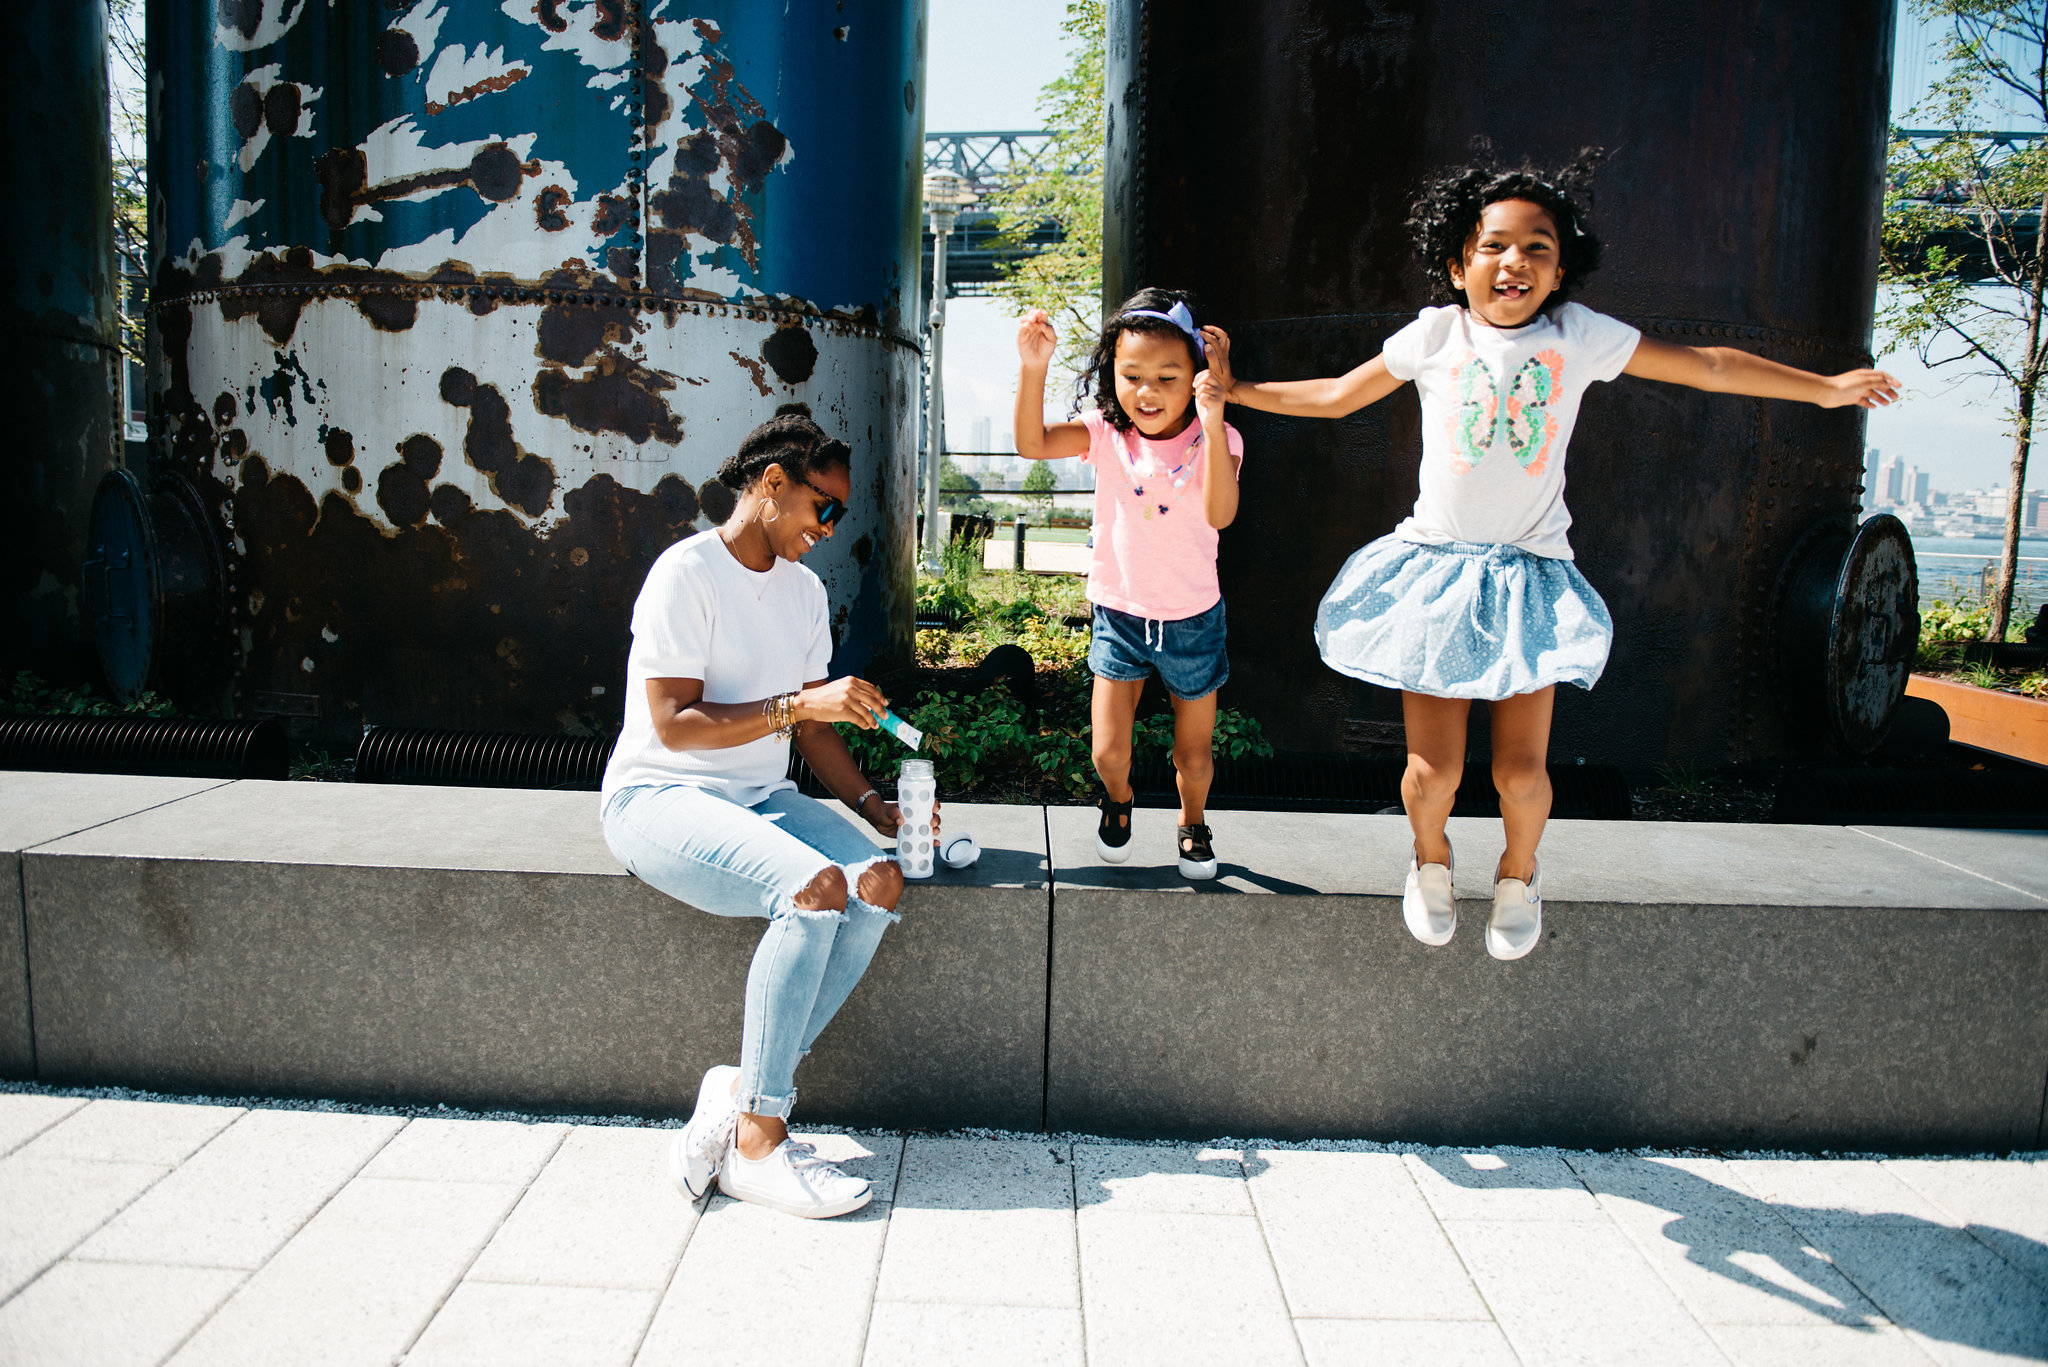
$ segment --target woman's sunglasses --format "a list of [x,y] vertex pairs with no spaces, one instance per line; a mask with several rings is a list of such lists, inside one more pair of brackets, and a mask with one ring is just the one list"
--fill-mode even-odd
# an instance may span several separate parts
[[799,474],[789,471],[791,477],[808,489],[825,497],[826,502],[815,511],[820,525],[829,527],[838,521],[846,511],[845,504],[816,486]]

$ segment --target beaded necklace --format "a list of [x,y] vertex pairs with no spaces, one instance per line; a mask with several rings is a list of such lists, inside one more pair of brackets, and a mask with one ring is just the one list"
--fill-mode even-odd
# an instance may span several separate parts
[[[1197,469],[1196,461],[1204,443],[1205,433],[1198,429],[1180,463],[1162,473],[1170,493],[1169,502],[1144,501],[1141,508],[1143,518],[1150,519],[1157,515],[1163,516],[1169,513],[1180,492],[1192,479]],[[1131,431],[1119,432],[1118,451],[1120,462],[1131,484],[1134,497],[1144,500],[1148,497],[1137,470],[1131,447],[1133,439]]]

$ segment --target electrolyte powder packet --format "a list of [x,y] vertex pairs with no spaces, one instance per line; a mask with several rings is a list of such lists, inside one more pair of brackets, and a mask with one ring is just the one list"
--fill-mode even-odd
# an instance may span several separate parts
[[915,727],[904,721],[891,711],[885,709],[877,715],[878,724],[883,729],[914,750],[921,748],[923,733]]

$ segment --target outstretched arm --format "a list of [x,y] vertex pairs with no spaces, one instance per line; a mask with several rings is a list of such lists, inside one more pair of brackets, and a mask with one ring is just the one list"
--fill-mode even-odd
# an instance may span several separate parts
[[1089,438],[1085,425],[1073,422],[1045,424],[1043,411],[1046,376],[1058,339],[1045,310],[1032,310],[1021,320],[1017,341],[1020,358],[1020,375],[1013,416],[1014,437],[1018,455],[1035,460],[1081,456],[1088,450]]
[[1388,372],[1383,356],[1377,356],[1343,375],[1330,378],[1285,382],[1273,381],[1254,383],[1234,379],[1230,366],[1228,337],[1222,329],[1211,326],[1202,329],[1208,349],[1210,370],[1230,402],[1283,415],[1328,418],[1342,418],[1387,396],[1404,382]]
[[1689,347],[1642,338],[1624,370],[1625,374],[1709,391],[1807,402],[1826,408],[1855,405],[1871,409],[1895,402],[1901,383],[1889,373],[1874,369],[1858,369],[1829,377],[1787,366],[1748,352],[1724,347]]

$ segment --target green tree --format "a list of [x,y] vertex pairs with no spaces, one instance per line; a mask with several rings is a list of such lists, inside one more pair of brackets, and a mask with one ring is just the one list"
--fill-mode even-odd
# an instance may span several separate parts
[[1049,493],[1057,487],[1057,481],[1050,461],[1034,461],[1022,482],[1021,489],[1028,493]]
[[144,0],[105,0],[108,16],[107,70],[113,157],[113,195],[116,274],[130,295],[121,311],[121,346],[131,359],[143,359],[148,278],[147,188],[145,151],[147,70],[142,25]]
[[1042,221],[1059,223],[1065,239],[1009,266],[992,292],[1013,304],[1019,314],[1038,307],[1048,311],[1063,339],[1058,362],[1080,370],[1102,324],[1102,167],[1107,128],[1103,95],[1105,0],[1069,0],[1061,27],[1071,49],[1067,70],[1043,88],[1037,103],[1038,114],[1052,138],[1036,166],[1014,178],[991,198],[1004,241],[1022,244]]
[[2004,546],[1988,620],[1988,639],[2004,640],[2011,607],[2026,476],[2042,380],[2048,373],[2048,337],[2044,337],[2044,287],[2048,287],[2048,148],[2038,136],[1998,138],[1986,134],[2001,128],[2048,126],[2048,7],[2044,0],[1912,0],[1915,15],[1946,22],[1950,33],[1940,53],[1946,70],[1910,116],[1918,127],[1945,130],[1939,138],[1906,138],[1894,128],[1882,242],[1880,330],[1889,343],[1909,347],[1930,367],[1948,367],[1997,380],[2007,393],[2011,458]]
[[940,469],[940,486],[943,491],[954,491],[971,492],[980,490],[981,486],[978,480],[964,472],[950,457],[943,457]]

